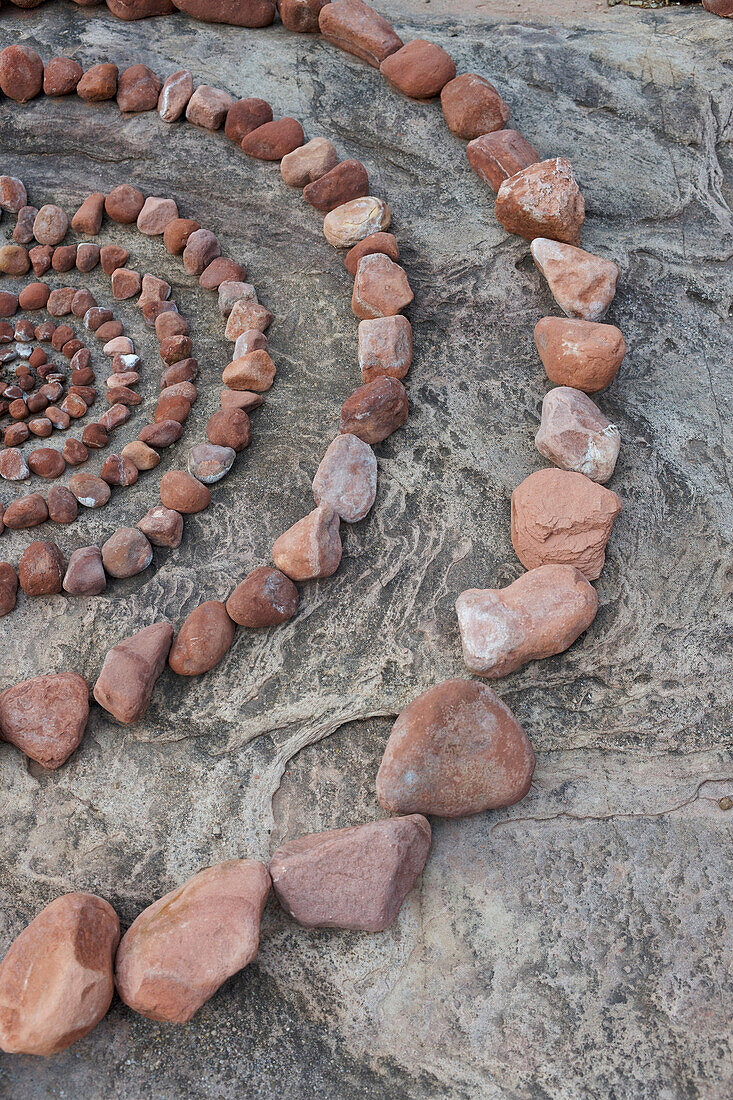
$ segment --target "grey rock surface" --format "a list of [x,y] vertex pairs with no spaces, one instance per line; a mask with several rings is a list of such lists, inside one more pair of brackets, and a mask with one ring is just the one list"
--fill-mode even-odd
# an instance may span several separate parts
[[[397,0],[384,8],[403,38],[426,36],[447,47],[462,70],[487,74],[511,106],[513,122],[542,153],[571,159],[589,207],[582,246],[616,260],[623,274],[607,320],[623,328],[629,351],[613,386],[596,401],[623,434],[620,460],[610,485],[624,500],[598,587],[601,609],[592,627],[566,654],[521,670],[497,685],[532,739],[539,761],[530,795],[509,810],[434,825],[434,845],[425,872],[392,929],[380,936],[305,931],[269,904],[258,962],[230,981],[185,1029],[158,1026],[118,1004],[89,1037],[51,1060],[1,1056],[0,1093],[11,1097],[412,1098],[713,1100],[731,1094],[731,822],[717,800],[733,793],[731,640],[733,177],[730,23],[691,8],[650,11],[568,3],[533,14],[526,4]],[[556,309],[524,241],[506,236],[493,217],[493,196],[470,170],[436,103],[416,104],[399,96],[370,68],[313,37],[199,24],[186,17],[123,24],[101,9],[56,2],[26,13],[2,6],[0,40],[25,40],[43,55],[147,64],[162,77],[181,67],[235,95],[258,94],[366,164],[376,192],[388,199],[414,294],[415,361],[407,380],[412,417],[380,448],[378,501],[367,520],[345,532],[344,563],[335,578],[305,587],[298,617],[277,630],[239,636],[220,667],[193,681],[164,672],[143,722],[124,729],[94,706],[86,739],[64,768],[50,774],[0,745],[0,951],[41,907],[64,890],[92,890],[111,901],[127,926],[143,907],[206,864],[236,856],[266,859],[283,838],[381,817],[372,783],[393,717],[423,688],[463,672],[453,602],[464,588],[506,585],[521,572],[508,536],[512,488],[544,463],[532,444],[547,383],[530,334],[535,321]],[[218,233],[228,254],[246,262],[261,301],[277,315],[270,333],[278,380],[253,418],[253,444],[218,486],[208,512],[188,518],[180,550],[155,553],[154,568],[93,598],[24,600],[0,625],[0,689],[38,672],[74,669],[94,681],[108,647],[147,623],[166,617],[178,624],[203,599],[223,599],[250,568],[267,563],[273,539],[310,508],[310,480],[336,429],[340,405],[359,381],[348,275],[322,236],[320,217],[283,185],[275,167],[249,160],[223,137],[68,99],[0,108],[1,171],[23,177],[34,205],[56,200],[71,212],[88,192],[129,180],[150,194],[173,194],[182,211]],[[199,398],[182,441],[117,501],[55,533],[65,553],[137,521],[154,502],[162,473],[182,464],[216,405],[227,352],[214,294],[204,295],[156,242],[115,227],[104,240],[133,241],[131,265],[168,277],[191,322],[203,366]],[[157,399],[157,349],[131,305],[120,311],[144,352],[143,417]],[[38,532],[4,532],[0,555],[14,561]],[[119,431],[123,442],[138,433],[140,415]],[[2,504],[27,490],[3,482]],[[110,297],[97,274],[88,285]]]

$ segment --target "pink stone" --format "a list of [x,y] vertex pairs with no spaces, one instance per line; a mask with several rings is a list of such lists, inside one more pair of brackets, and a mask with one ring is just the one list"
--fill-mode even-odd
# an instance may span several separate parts
[[375,318],[399,314],[413,300],[414,296],[403,268],[381,253],[374,253],[364,256],[360,261],[357,269],[352,298],[352,310],[358,318]]
[[224,604],[213,600],[202,603],[188,615],[174,641],[169,654],[169,665],[173,671],[182,676],[191,676],[203,674],[218,665],[228,651],[234,639],[235,627],[228,615]]
[[37,676],[0,692],[0,734],[4,740],[14,745],[29,757],[47,768],[54,769],[63,764],[80,743],[86,727],[89,711],[89,686],[82,677],[72,672]]
[[319,466],[313,481],[313,491],[316,504],[330,506],[345,522],[354,523],[364,518],[375,502],[377,482],[377,462],[371,447],[353,434],[343,434],[336,437],[329,446]]
[[595,482],[606,483],[613,474],[620,448],[620,434],[618,428],[608,420],[586,394],[577,389],[561,386],[550,390],[543,399],[541,424],[534,441],[541,454],[560,468],[583,474]]
[[575,245],[580,244],[580,231],[585,218],[585,204],[568,161],[559,157],[533,164],[506,179],[499,188],[495,206],[496,217],[506,230],[529,240],[542,237]]
[[618,371],[626,352],[626,347],[623,335],[616,326],[601,323],[555,317],[544,317],[536,325],[534,331],[535,344],[549,379],[558,385],[573,387],[588,393],[595,393],[609,386]]
[[63,582],[63,589],[71,595],[84,596],[94,596],[102,593],[106,587],[106,577],[102,561],[101,550],[96,546],[87,546],[76,549],[70,556],[67,570]]
[[273,319],[272,313],[260,304],[246,299],[241,299],[235,302],[229,316],[225,330],[226,339],[234,341],[245,332],[252,330],[257,330],[263,332],[268,328]]
[[616,264],[574,246],[543,238],[535,238],[531,244],[531,252],[536,264],[546,279],[551,293],[566,316],[596,322],[604,317],[614,297],[619,270]]
[[358,332],[358,357],[364,383],[372,382],[381,375],[401,379],[407,374],[411,364],[413,351],[412,328],[408,319],[401,315],[369,319],[365,319],[360,322]]
[[183,516],[175,510],[161,505],[150,509],[137,525],[153,545],[173,549],[178,547],[181,543],[183,531]]
[[208,85],[200,85],[193,93],[186,108],[186,120],[193,124],[212,131],[218,130],[224,122],[227,112],[235,104],[235,99],[225,91]]
[[193,93],[193,79],[191,73],[186,70],[178,70],[167,78],[162,87],[158,102],[158,112],[161,119],[169,123],[178,120],[183,113]]
[[319,506],[278,538],[273,547],[273,559],[277,568],[295,581],[321,578],[333,575],[340,564],[342,548],[339,530],[339,516],[330,506]]
[[148,236],[162,235],[169,223],[179,217],[176,201],[170,198],[156,197],[147,197],[137,219],[137,227],[139,231]]
[[282,179],[288,186],[302,188],[326,175],[338,162],[338,155],[333,145],[324,137],[315,138],[284,156],[281,161],[280,168]]
[[170,623],[163,621],[147,627],[121,642],[107,653],[99,676],[94,686],[94,697],[99,704],[121,723],[128,724],[139,720],[147,709],[155,684],[165,665],[173,636],[173,629]]

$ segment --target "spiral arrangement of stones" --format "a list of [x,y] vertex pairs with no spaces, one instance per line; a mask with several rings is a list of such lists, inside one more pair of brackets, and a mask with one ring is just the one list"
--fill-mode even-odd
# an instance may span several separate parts
[[[115,910],[95,894],[65,894],[46,907],[14,942],[0,967],[0,1046],[6,1050],[49,1055],[86,1034],[106,1014],[115,986],[126,1005],[155,1020],[186,1022],[226,979],[256,957],[261,914],[272,886],[283,908],[304,926],[382,931],[393,921],[427,860],[432,835],[426,815],[457,817],[511,805],[527,795],[536,763],[530,740],[507,707],[482,680],[452,680],[435,686],[408,705],[393,727],[375,782],[378,802],[396,818],[298,838],[276,851],[268,865],[243,858],[207,868],[142,912],[122,938]],[[426,99],[440,94],[448,126],[468,141],[468,161],[496,192],[496,217],[508,230],[525,238],[565,318],[543,318],[534,331],[538,352],[555,388],[546,396],[536,446],[555,466],[533,474],[516,489],[512,501],[512,542],[527,572],[505,590],[472,590],[460,595],[457,606],[466,666],[483,677],[496,678],[570,645],[595,617],[598,599],[590,582],[599,577],[619,498],[603,486],[614,470],[620,435],[589,398],[611,382],[626,351],[620,330],[600,322],[616,290],[617,265],[579,249],[585,204],[567,160],[543,159],[519,132],[505,129],[509,111],[489,81],[475,74],[459,75],[445,50],[424,41],[403,44],[387,22],[360,0],[281,0],[280,17],[320,31],[332,42],[372,63],[404,94]],[[69,58],[46,65],[21,46],[0,52],[0,88],[21,103],[36,94],[77,94],[90,99],[116,98],[121,110],[153,110],[170,122],[182,117],[206,129],[220,129],[251,155],[279,162],[283,179],[325,214],[324,233],[332,245],[349,248],[345,264],[355,280],[351,306],[360,320],[359,353],[363,384],[341,409],[340,433],[328,448],[313,483],[316,507],[275,542],[272,561],[243,580],[225,604],[211,601],[193,611],[176,636],[169,621],[153,623],[108,651],[92,692],[96,701],[121,723],[137,722],[145,711],[166,661],[179,675],[199,675],[219,662],[230,646],[236,624],[266,628],[293,617],[299,600],[295,582],[333,575],[341,561],[340,523],[363,519],[376,499],[376,461],[371,447],[400,426],[408,415],[403,379],[411,361],[411,329],[401,311],[412,299],[383,200],[370,196],[365,169],[356,161],[342,162],[324,138],[307,142],[296,119],[275,120],[261,100],[238,100],[206,85],[197,89],[185,70],[162,82],[142,65],[119,72],[108,62],[82,73]],[[0,693],[0,731],[5,739],[48,768],[62,765],[83,738],[89,711],[89,684],[74,672],[38,676]],[[236,353],[222,376],[238,411],[275,377],[262,334],[271,316],[248,295],[230,300],[225,279],[219,287]],[[209,492],[195,463],[191,472],[170,471],[161,482],[161,508],[182,515],[208,505]],[[275,11],[269,0],[187,0],[178,6],[197,13]],[[82,966],[71,951],[56,954],[49,945],[74,941],[82,933],[88,946]],[[148,1],[108,0],[111,9],[152,15]],[[140,197],[133,221],[153,202],[157,216],[169,200]],[[198,234],[213,236],[193,223],[182,254]],[[178,316],[157,297],[160,318]],[[168,206],[172,218],[158,233],[182,221]],[[215,255],[203,253],[201,272]]]

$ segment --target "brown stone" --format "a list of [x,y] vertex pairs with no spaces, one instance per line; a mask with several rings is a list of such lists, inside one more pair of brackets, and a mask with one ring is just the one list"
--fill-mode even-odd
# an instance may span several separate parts
[[606,489],[579,473],[556,469],[543,469],[529,476],[513,491],[511,511],[511,538],[516,553],[525,568],[532,569],[545,564],[568,564],[577,567],[589,581],[599,578],[605,562],[605,549],[614,521],[621,510],[621,502],[616,493]]
[[63,96],[71,94],[75,91],[84,71],[79,63],[72,59],[64,57],[57,57],[48,61],[45,66],[43,84],[43,90],[46,96]]
[[18,297],[18,302],[21,308],[25,310],[34,311],[44,308],[48,301],[51,291],[46,284],[38,282],[34,282],[26,285],[21,291]]
[[159,448],[164,448],[169,446],[180,438],[183,430],[182,424],[174,420],[168,420],[145,426],[138,435],[138,439],[152,447]]
[[542,455],[562,469],[581,473],[595,481],[605,484],[613,474],[620,447],[620,434],[618,428],[607,419],[585,393],[577,389],[560,386],[550,390],[543,400],[541,426],[535,438],[536,446]]
[[[114,271],[123,266],[129,258],[130,252],[121,246],[117,245],[104,245],[100,251],[100,262],[103,270],[106,274],[111,276]],[[121,208],[115,199],[114,209],[118,212]]]
[[165,388],[159,397],[155,412],[155,422],[163,422],[176,419],[179,423],[184,423],[190,412],[192,404],[184,397],[171,392],[170,388]]
[[53,249],[49,246],[37,246],[29,250],[28,257],[33,269],[34,275],[39,278],[50,269],[51,265]]
[[8,448],[0,452],[0,477],[6,480],[17,482],[29,479],[30,472],[27,464],[21,452],[13,448]]
[[234,104],[235,100],[230,94],[220,89],[207,85],[200,85],[193,93],[186,107],[186,118],[190,123],[211,131],[216,131],[222,126],[229,110]]
[[154,72],[142,64],[135,64],[124,70],[119,76],[117,91],[117,104],[122,113],[135,113],[156,110],[162,85],[160,80]]
[[113,315],[111,311],[102,307],[93,307],[88,310],[83,319],[85,327],[92,332],[96,332],[107,322],[113,320]]
[[226,257],[221,256],[213,259],[204,270],[199,279],[199,284],[203,289],[212,290],[219,288],[221,284],[233,281],[241,281],[246,279],[247,271],[245,267]]
[[20,420],[27,418],[28,414],[27,406],[23,398],[18,398],[11,401],[8,407],[8,413],[13,419]]
[[188,70],[182,69],[175,72],[166,79],[162,86],[157,105],[157,109],[160,117],[163,121],[171,123],[177,120],[182,116],[193,93],[193,80],[192,75]]
[[273,314],[261,304],[247,299],[241,299],[234,303],[225,328],[225,338],[234,342],[243,333],[254,330],[265,332],[273,320]]
[[414,296],[403,268],[381,253],[364,256],[359,263],[355,280],[352,298],[352,309],[356,316],[362,319],[397,315],[412,301]]
[[345,522],[354,523],[364,518],[376,500],[377,474],[377,462],[371,447],[353,434],[341,434],[335,438],[329,446],[319,466],[313,481],[313,493],[317,505],[329,505]]
[[298,33],[319,33],[319,15],[322,8],[331,0],[279,0],[278,7],[281,20],[283,24],[288,30]]
[[355,278],[360,260],[365,256],[379,253],[388,256],[390,260],[395,261],[399,260],[399,248],[395,237],[392,233],[378,232],[370,235],[352,247],[346,255],[344,261],[346,270]]
[[578,569],[570,565],[544,565],[526,573],[504,589],[467,590],[457,598],[456,609],[466,667],[473,673],[494,679],[508,675],[530,661],[542,659],[565,651],[593,623],[598,607],[598,597],[593,587]]
[[539,236],[575,245],[580,244],[580,231],[585,218],[585,204],[567,159],[557,157],[534,164],[510,177],[499,186],[495,206],[496,217],[506,230],[530,240]]
[[184,381],[191,381],[196,378],[198,371],[198,361],[194,358],[190,358],[181,361],[166,368],[162,373],[160,382],[161,388],[166,388]]
[[43,447],[30,452],[27,458],[29,468],[34,473],[44,478],[55,479],[64,473],[66,465],[61,453],[53,448]]
[[160,457],[156,451],[139,440],[133,440],[124,446],[121,453],[123,458],[134,464],[138,471],[146,471],[154,468],[160,463]]
[[119,320],[113,319],[107,321],[103,321],[96,330],[95,335],[98,341],[105,343],[124,334],[124,328],[122,324]]
[[97,306],[97,301],[89,290],[85,289],[81,289],[76,291],[72,300],[71,310],[74,315],[79,318],[83,318],[86,314],[88,310]]
[[207,485],[212,484],[222,479],[230,470],[237,455],[233,448],[210,443],[200,443],[190,449],[188,461],[188,471],[197,479]]
[[262,405],[263,399],[261,395],[250,391],[234,391],[225,387],[221,390],[220,397],[220,402],[222,410],[239,409],[247,413]]
[[251,572],[233,591],[226,603],[226,609],[229,616],[234,622],[244,627],[257,629],[274,626],[290,620],[296,613],[299,600],[297,588],[287,576],[279,570],[268,567],[261,567]]
[[206,433],[210,443],[225,448],[230,448],[236,452],[240,452],[248,446],[250,441],[250,424],[248,414],[240,409],[232,408],[214,413],[207,422]]
[[304,138],[303,128],[298,121],[290,117],[287,117],[273,121],[267,122],[245,135],[240,146],[247,155],[267,161],[281,160],[285,156],[303,144]]
[[208,488],[185,471],[176,470],[164,473],[160,486],[160,498],[163,505],[184,514],[190,514],[197,513],[205,509],[211,501],[211,494]]
[[29,431],[36,436],[40,438],[47,438],[52,434],[53,428],[51,421],[44,417],[31,419],[28,423]]
[[338,164],[323,176],[304,187],[303,198],[316,209],[325,213],[353,199],[368,195],[369,191],[369,179],[365,168],[359,161],[351,159]]
[[153,548],[143,533],[137,528],[121,527],[103,543],[101,550],[103,564],[108,575],[117,578],[128,578],[138,574],[149,566],[153,557]]
[[18,582],[16,573],[11,564],[4,561],[0,561],[0,618],[12,612],[16,605]]
[[335,247],[351,249],[362,240],[374,233],[385,230],[390,226],[391,215],[388,205],[382,200],[373,196],[367,196],[354,199],[331,211],[324,218],[323,231],[328,242]]
[[159,315],[155,322],[155,331],[158,338],[161,342],[168,337],[176,335],[186,335],[189,331],[189,327],[187,319],[173,310]]
[[179,361],[190,358],[192,349],[192,339],[187,335],[176,335],[165,338],[160,345],[160,356],[163,362],[167,365],[171,365]]
[[2,291],[0,294],[0,317],[4,318],[13,316],[18,309],[19,301],[19,297],[7,291]]
[[0,966],[0,1046],[5,1052],[47,1056],[57,1053],[89,1033],[108,1012],[114,992],[113,970],[114,958],[120,935],[119,921],[112,907],[103,899],[91,894],[71,893],[57,898],[44,908],[11,944]]
[[405,423],[408,415],[408,403],[405,388],[397,378],[381,376],[375,380],[360,387],[348,398],[342,407],[340,419],[340,432],[344,434],[349,433],[357,436],[365,442],[372,445],[382,441]]
[[276,369],[268,353],[263,350],[257,350],[248,353],[233,361],[223,370],[222,379],[226,387],[236,390],[245,390],[259,392],[265,392],[272,386],[276,373]]
[[591,321],[598,321],[604,317],[614,297],[619,270],[616,264],[571,245],[543,238],[535,238],[530,246],[534,261],[546,279],[551,293],[566,316]]
[[178,255],[182,254],[190,236],[201,228],[200,223],[192,219],[178,218],[168,223],[163,234],[163,241],[166,248],[171,254]]
[[111,486],[127,487],[134,484],[138,479],[138,468],[127,456],[112,454],[106,458],[101,471],[101,477]]
[[540,161],[540,155],[518,131],[511,129],[484,134],[468,144],[466,151],[470,167],[497,193],[504,180]]
[[76,255],[76,266],[79,271],[83,273],[88,273],[94,269],[99,263],[101,250],[99,245],[89,242],[82,242],[77,246]]
[[77,439],[70,437],[64,442],[63,454],[65,461],[72,466],[78,466],[87,461],[89,453],[86,447]]
[[431,827],[424,816],[412,815],[308,835],[286,843],[274,853],[269,868],[274,890],[283,909],[301,925],[311,928],[340,928],[373,932],[383,931],[392,924],[426,862],[431,842]]
[[188,676],[199,675],[212,669],[220,662],[228,651],[234,639],[235,629],[223,603],[214,600],[204,602],[188,615],[172,645],[168,659],[170,667],[179,675]]
[[33,597],[59,594],[62,589],[62,580],[64,573],[64,561],[60,550],[55,543],[47,541],[34,541],[27,546],[20,558],[18,569],[19,583],[26,595]]
[[83,417],[88,410],[88,405],[81,397],[71,392],[70,391],[60,405],[61,410],[67,413],[73,419],[78,419]]
[[0,53],[0,90],[9,98],[20,103],[25,103],[41,93],[43,82],[43,62],[39,55],[31,49],[22,45],[15,44],[5,47]]
[[338,156],[335,148],[327,139],[321,137],[313,139],[284,156],[281,161],[280,168],[282,179],[288,186],[301,188],[322,178],[338,163]]
[[112,274],[111,285],[113,295],[116,300],[126,300],[139,294],[141,285],[141,276],[139,272],[131,269],[121,267],[116,269]]
[[153,545],[173,549],[178,547],[181,543],[183,531],[183,517],[179,512],[161,505],[151,508],[139,522],[137,526]]
[[275,0],[174,0],[176,7],[198,19],[214,23],[223,23],[242,27],[257,28],[270,25],[273,21],[275,13]]
[[94,236],[98,234],[101,227],[104,213],[105,197],[102,192],[95,192],[87,197],[73,216],[71,222],[72,228],[78,233]]
[[[56,769],[66,761],[82,740],[89,715],[89,686],[82,677],[72,672],[42,675],[22,682],[0,693],[0,734],[4,740],[16,746],[27,756],[49,769]],[[0,1021],[4,1014],[0,1007]]]
[[626,347],[622,333],[617,327],[605,324],[551,317],[545,317],[538,322],[534,330],[535,343],[549,379],[557,385],[568,386],[590,393],[595,393],[609,386],[616,374],[625,355]]
[[66,486],[53,486],[49,491],[47,499],[47,506],[50,520],[58,524],[67,525],[75,521],[78,513],[78,505],[76,499]]
[[220,255],[221,249],[217,238],[211,231],[204,229],[199,229],[189,235],[183,253],[183,263],[185,271],[191,275],[200,276],[205,269],[214,259]]
[[33,226],[38,212],[37,208],[30,206],[24,206],[18,213],[16,225],[13,231],[13,238],[17,243],[25,245],[29,244],[33,239]]
[[165,229],[170,222],[178,219],[178,208],[174,199],[162,197],[147,197],[137,219],[137,227],[139,231],[148,236],[163,235]]
[[43,322],[35,328],[35,338],[40,342],[46,342],[51,341],[55,331],[55,326],[52,322],[49,321]]
[[376,782],[377,797],[383,807],[392,813],[422,813],[451,818],[465,816],[514,804],[529,792],[536,758],[527,736],[508,708],[488,685],[477,681],[449,680],[428,689],[404,709],[393,726],[379,769]]
[[238,100],[230,107],[226,117],[225,128],[225,136],[240,146],[245,136],[254,130],[272,120],[273,114],[271,106],[261,98],[251,97]]
[[102,562],[102,555],[98,546],[87,546],[76,549],[71,555],[63,583],[64,590],[71,595],[82,596],[94,596],[102,593],[106,587],[106,576]]
[[146,199],[140,190],[128,184],[121,184],[114,188],[107,196],[105,200],[105,211],[112,220],[121,224],[130,224],[135,223]]
[[102,668],[93,690],[94,697],[99,704],[121,723],[130,724],[140,719],[147,708],[156,682],[164,668],[173,637],[173,628],[169,622],[161,621],[147,627],[121,642],[106,654]]
[[78,502],[87,508],[94,509],[104,506],[110,498],[111,492],[110,486],[100,478],[88,472],[81,472],[70,477],[68,485]]
[[84,73],[77,85],[77,95],[88,102],[100,102],[113,99],[117,93],[118,75],[118,67],[112,63],[101,63],[93,66]]
[[359,325],[358,336],[358,354],[363,382],[368,383],[382,376],[386,376],[401,379],[408,373],[412,360],[412,328],[408,319],[400,315],[362,320]]
[[17,214],[21,209],[27,205],[27,194],[26,189],[23,183],[19,178],[6,175],[0,175],[0,209]]
[[122,1001],[137,1012],[154,1020],[178,1023],[186,1023],[227,979],[254,960],[257,954],[261,914],[269,893],[270,879],[264,864],[249,860],[232,860],[204,869],[183,885],[165,895],[140,914],[121,941],[116,960],[116,985]]
[[323,36],[335,46],[366,61],[376,69],[384,59],[401,48],[403,43],[389,23],[362,0],[336,0],[324,6],[319,15],[319,27]]
[[273,559],[277,568],[296,582],[331,576],[336,572],[341,560],[342,548],[339,530],[339,516],[328,506],[319,506],[298,522],[276,540],[273,547]]
[[85,447],[93,450],[105,448],[108,444],[108,430],[104,424],[98,422],[86,425],[82,434],[82,442]]
[[218,289],[218,304],[220,315],[225,319],[229,317],[236,302],[243,300],[251,302],[257,302],[257,295],[253,286],[248,283],[236,280],[220,282]]
[[106,0],[107,6],[114,15],[123,20],[137,20],[156,16],[173,14],[176,9],[171,0]]
[[724,17],[733,18],[733,0],[702,0],[703,6],[706,10],[714,14]]
[[437,96],[448,82],[453,80],[456,74],[456,67],[451,57],[440,46],[421,39],[417,39],[409,42],[383,60],[379,67],[381,72],[390,83],[406,95],[418,99],[428,99]]
[[0,273],[6,274],[12,276],[22,276],[28,271],[31,265],[28,252],[24,246],[14,243],[6,243],[0,247]]
[[500,130],[509,120],[510,112],[508,106],[491,83],[479,74],[465,73],[449,81],[443,88],[441,94],[441,104],[446,122],[451,131],[459,137],[470,141],[490,132]]

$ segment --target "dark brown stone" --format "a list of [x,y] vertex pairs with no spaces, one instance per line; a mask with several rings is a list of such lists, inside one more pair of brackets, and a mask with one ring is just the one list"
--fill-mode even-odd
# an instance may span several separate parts
[[77,85],[77,95],[88,102],[101,102],[114,98],[117,92],[118,74],[118,67],[112,63],[102,63],[93,66],[83,74]]
[[56,57],[46,63],[44,73],[43,90],[46,95],[54,97],[72,94],[76,89],[84,71],[79,63],[72,59],[64,57]]
[[26,595],[33,597],[58,594],[62,591],[62,581],[64,573],[64,562],[60,549],[55,543],[46,541],[34,541],[27,546],[20,559],[18,570],[20,584]]

